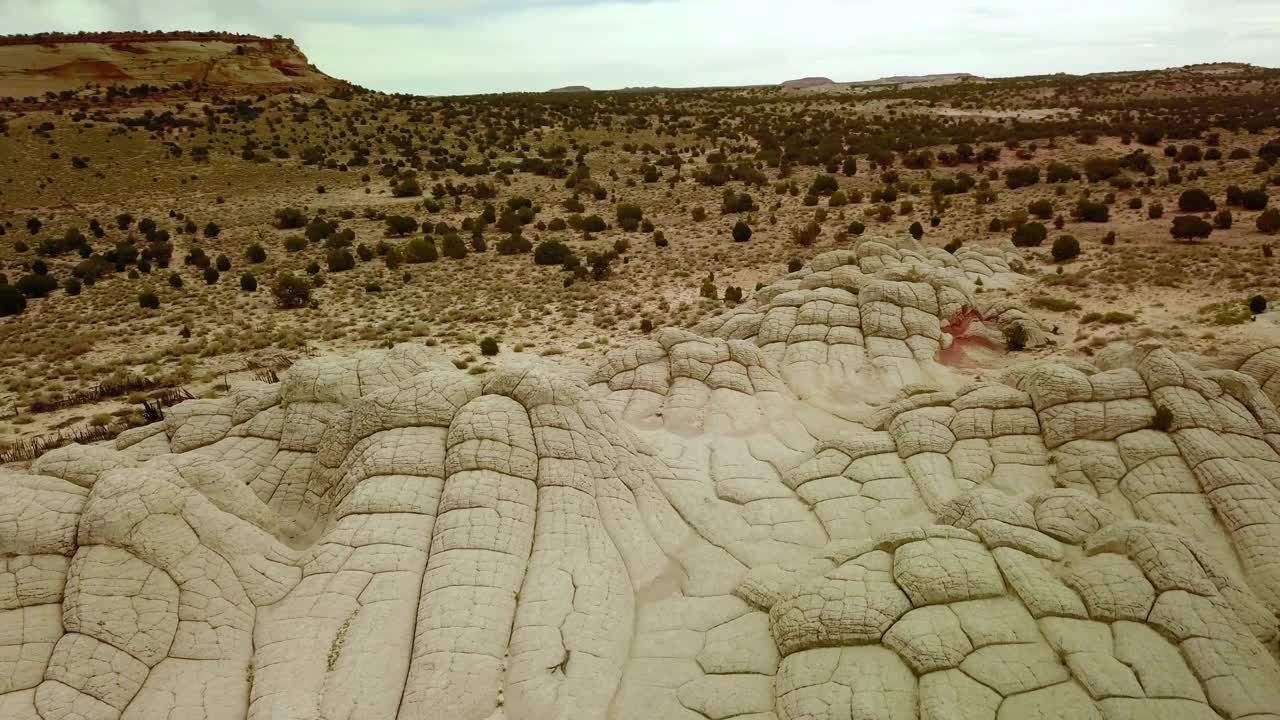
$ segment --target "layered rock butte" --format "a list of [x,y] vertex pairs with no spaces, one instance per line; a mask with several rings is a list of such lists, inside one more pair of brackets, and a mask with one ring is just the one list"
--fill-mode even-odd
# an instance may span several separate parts
[[95,33],[86,35],[16,36],[0,38],[0,96],[19,98],[82,88],[87,84],[128,87],[145,83],[161,87],[186,82],[214,88],[265,92],[289,88],[325,93],[339,83],[312,66],[292,39],[268,38],[220,33]]
[[190,401],[105,445],[64,447],[0,478],[0,716],[9,720],[562,719],[673,720],[945,719],[1254,720],[1280,717],[1277,622],[1280,600],[1280,348],[1243,348],[1215,367],[1150,341],[1110,347],[1091,364],[1066,358],[1031,361],[969,381],[937,359],[997,341],[1017,326],[1032,346],[1046,337],[1032,316],[977,290],[1020,282],[1021,257],[1011,246],[946,253],[908,240],[863,239],[763,288],[748,302],[690,331],[664,328],[637,346],[615,350],[586,377],[536,358],[478,377],[415,345],[300,361],[278,385],[247,385],[223,399]]

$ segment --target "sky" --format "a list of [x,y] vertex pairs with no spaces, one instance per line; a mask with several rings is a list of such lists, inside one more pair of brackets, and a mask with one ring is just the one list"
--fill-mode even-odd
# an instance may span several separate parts
[[378,91],[438,95],[545,90],[572,84],[604,90],[638,85],[676,87],[769,84],[806,76],[826,76],[840,82],[895,75],[961,72],[992,76],[1162,68],[1200,62],[1235,61],[1280,67],[1280,0],[1079,0],[1064,1],[920,0],[905,4],[880,0],[361,0],[219,0],[204,3],[187,0],[0,0],[0,33],[94,30],[217,30],[293,37],[314,64],[326,73]]

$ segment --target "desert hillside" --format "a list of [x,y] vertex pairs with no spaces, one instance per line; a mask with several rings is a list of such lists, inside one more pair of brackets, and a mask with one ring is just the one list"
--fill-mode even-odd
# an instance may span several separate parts
[[0,97],[22,98],[77,91],[91,85],[133,87],[144,84],[160,87],[189,83],[217,87],[248,88],[297,88],[323,92],[338,83],[315,68],[292,40],[220,33],[100,33],[80,36],[47,35],[15,36],[0,39]]

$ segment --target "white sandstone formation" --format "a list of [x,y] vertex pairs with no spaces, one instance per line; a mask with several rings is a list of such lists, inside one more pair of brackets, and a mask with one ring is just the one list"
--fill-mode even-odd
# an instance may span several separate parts
[[0,469],[0,718],[7,720],[1012,720],[1259,720],[1280,718],[1277,624],[1280,586],[1280,348],[1246,348],[1223,367],[1209,367],[1152,342],[1109,349],[1094,364],[1041,359],[968,383],[935,359],[958,339],[943,330],[969,305],[991,320],[967,331],[996,338],[1018,325],[1033,345],[1045,334],[1027,313],[975,291],[1017,283],[1017,251],[964,249],[954,256],[913,243],[867,239],[821,257],[694,332],[669,329],[619,351],[585,379],[540,361],[476,377],[415,346],[300,361],[283,381],[172,407],[164,422],[127,432],[109,445],[56,449],[21,471]]

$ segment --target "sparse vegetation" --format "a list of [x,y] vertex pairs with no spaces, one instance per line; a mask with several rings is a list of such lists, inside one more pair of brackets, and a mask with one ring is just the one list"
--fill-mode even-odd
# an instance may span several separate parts
[[[1269,297],[1278,289],[1268,241],[1280,230],[1280,211],[1269,202],[1276,183],[1276,81],[1266,75],[1177,71],[1094,77],[1050,76],[823,94],[789,93],[770,88],[437,98],[362,93],[325,99],[288,92],[218,98],[210,89],[177,88],[111,106],[111,87],[87,87],[70,100],[38,98],[0,120],[0,207],[11,219],[0,224],[0,389],[26,402],[43,393],[69,392],[102,368],[181,368],[192,377],[269,352],[299,353],[309,340],[332,350],[428,339],[481,374],[493,367],[475,360],[478,338],[500,338],[508,347],[596,362],[607,334],[616,346],[666,326],[690,327],[744,300],[783,269],[795,273],[821,252],[850,249],[859,238],[913,238],[971,261],[963,247],[1013,242],[1024,250],[1025,271],[1040,278],[1033,288],[974,283],[985,299],[1025,303],[1065,326],[1054,340],[1091,353],[1137,317],[1105,308],[1144,309],[1142,332],[1167,336],[1183,331],[1165,319],[1179,303],[1213,304],[1227,296],[1231,307],[1191,318],[1206,325],[1254,311],[1250,296]],[[1231,343],[1247,321],[1217,331]],[[1076,313],[1083,336],[1072,342]]]

